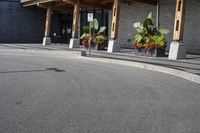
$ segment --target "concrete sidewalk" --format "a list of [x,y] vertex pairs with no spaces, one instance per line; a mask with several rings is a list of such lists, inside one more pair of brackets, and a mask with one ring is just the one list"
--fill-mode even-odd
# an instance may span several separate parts
[[35,44],[31,43],[27,44],[17,43],[12,44],[0,43],[0,48],[3,49],[29,49],[40,50],[44,50],[42,49],[47,50],[64,50],[68,49],[69,45],[65,44],[55,44],[44,46],[41,44]]
[[[118,53],[108,53],[105,51],[98,51],[92,50],[91,53],[90,58],[94,58],[95,59],[97,58],[110,59],[114,60],[113,59],[126,61],[135,62],[147,65],[147,64],[152,65],[159,66],[172,69],[177,70],[184,72],[190,73],[199,76],[200,74],[200,55],[197,55],[187,54],[186,59],[182,60],[168,60],[168,58],[166,57],[151,57],[141,56],[135,55],[134,49],[120,49],[122,50]],[[86,56],[89,56],[89,51],[82,48],[74,49],[69,49],[67,44],[54,44],[46,46],[45,47],[40,44],[0,44],[0,48],[3,49],[1,48],[24,49],[44,50],[50,50],[67,51],[71,50],[80,51],[86,51]]]
[[[141,56],[135,55],[133,50],[122,49],[120,53],[113,53],[111,54],[106,52],[94,51],[91,52],[91,57],[94,57],[107,58],[121,60],[137,62],[142,63],[148,64],[161,66],[169,68],[171,68],[184,71],[187,72],[198,75],[200,75],[200,55],[195,55],[187,54],[187,55],[186,59],[182,60],[168,60],[168,58],[166,57],[151,57]],[[88,56],[88,51],[87,54]]]

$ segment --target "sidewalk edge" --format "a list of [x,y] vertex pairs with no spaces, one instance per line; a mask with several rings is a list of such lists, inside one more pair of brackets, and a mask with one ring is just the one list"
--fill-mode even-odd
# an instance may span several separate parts
[[91,57],[81,56],[80,59],[92,61],[108,63],[123,65],[134,67],[150,70],[158,72],[160,72],[171,75],[188,80],[196,83],[200,84],[200,76],[198,75],[183,71],[171,68],[169,68],[161,66],[155,65],[144,63],[140,63],[132,61],[128,61],[115,59],[103,58]]

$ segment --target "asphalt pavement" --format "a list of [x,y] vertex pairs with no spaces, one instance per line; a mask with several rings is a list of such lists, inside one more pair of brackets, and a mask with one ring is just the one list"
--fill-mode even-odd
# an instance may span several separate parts
[[177,77],[157,72],[128,66],[85,60],[79,57],[76,51],[61,52],[57,51],[51,51],[11,50],[0,50],[0,133],[200,133],[200,85]]

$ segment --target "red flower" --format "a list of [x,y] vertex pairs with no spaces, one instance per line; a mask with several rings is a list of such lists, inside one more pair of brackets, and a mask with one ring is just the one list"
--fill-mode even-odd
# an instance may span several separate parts
[[89,47],[89,40],[88,39],[84,39],[82,42],[82,43],[86,49],[87,48]]
[[154,42],[150,42],[146,44],[145,45],[145,49],[149,51],[153,50],[154,48],[155,50],[156,44]]

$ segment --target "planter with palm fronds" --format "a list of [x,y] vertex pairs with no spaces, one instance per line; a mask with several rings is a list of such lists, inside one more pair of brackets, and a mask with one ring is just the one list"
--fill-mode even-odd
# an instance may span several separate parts
[[165,56],[165,49],[167,45],[167,43],[166,39],[164,35],[168,34],[169,32],[169,30],[167,29],[159,28],[155,26],[154,27],[152,13],[149,13],[149,14],[145,20],[142,24],[139,22],[134,23],[134,27],[138,33],[133,37],[134,39],[134,47],[136,51],[136,54],[150,56],[154,56],[158,57],[161,56]]
[[[106,29],[106,27],[104,26],[99,27],[99,24],[97,19],[93,19],[95,20],[91,23],[90,22],[90,26],[86,26],[84,26],[86,30],[84,32],[80,39],[82,40],[82,44],[86,47],[84,48],[88,48],[90,43],[91,47],[92,48],[98,50],[105,49],[105,47],[107,43],[107,39],[103,34]],[[91,28],[91,36],[90,34],[88,28],[89,30],[89,27]]]

